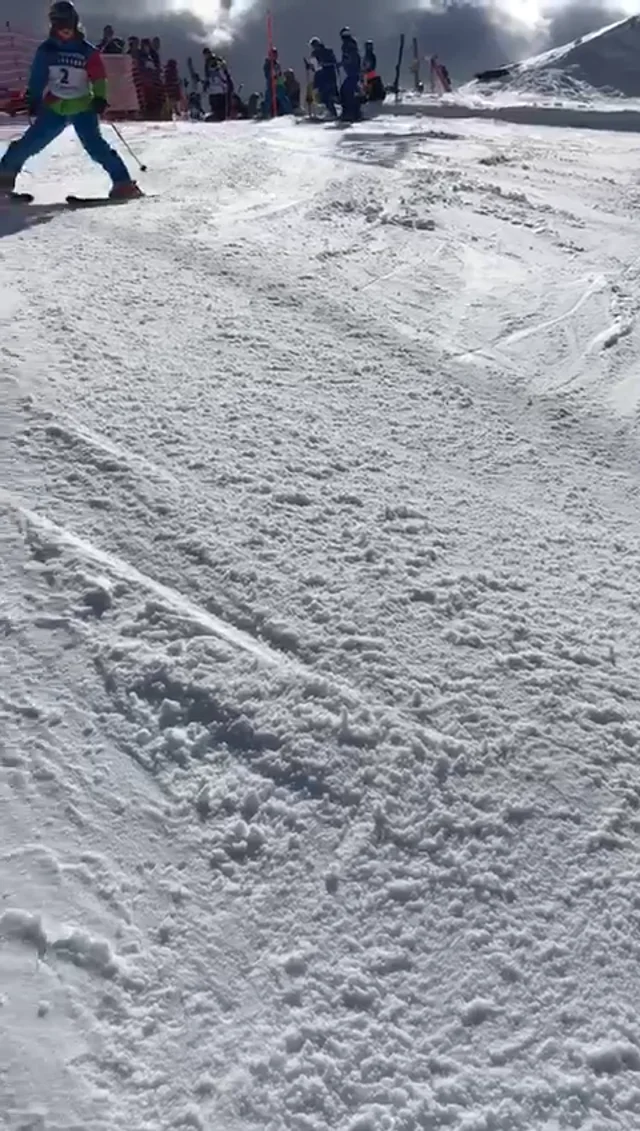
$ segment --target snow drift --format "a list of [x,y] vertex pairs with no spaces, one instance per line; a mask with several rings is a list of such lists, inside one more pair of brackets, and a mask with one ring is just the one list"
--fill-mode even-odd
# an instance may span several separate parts
[[640,23],[636,15],[627,19],[611,24],[562,46],[522,61],[479,73],[475,81],[462,88],[471,93],[488,94],[508,91],[568,98],[591,99],[595,94],[631,98],[640,97]]

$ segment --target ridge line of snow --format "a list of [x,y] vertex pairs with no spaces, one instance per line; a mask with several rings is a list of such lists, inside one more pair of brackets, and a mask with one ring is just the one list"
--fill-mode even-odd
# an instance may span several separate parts
[[515,103],[506,105],[498,105],[475,102],[451,101],[424,105],[426,104],[405,102],[389,108],[390,116],[430,117],[436,119],[475,119],[502,121],[518,125],[526,125],[542,127],[583,129],[600,131],[640,133],[640,110],[634,109],[593,108],[579,109],[568,105],[554,106]]

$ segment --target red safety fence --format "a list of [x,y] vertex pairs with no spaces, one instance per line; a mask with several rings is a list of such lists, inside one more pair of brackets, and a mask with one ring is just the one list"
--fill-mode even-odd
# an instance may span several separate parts
[[140,100],[137,86],[134,75],[134,66],[132,58],[127,55],[102,55],[107,76],[109,109],[108,114],[115,116],[139,115],[143,105]]
[[25,34],[7,30],[0,32],[0,111],[11,115],[26,110],[25,93],[32,59],[39,42],[38,38]]
[[[128,55],[102,55],[108,81],[109,115],[115,118],[124,117],[148,118],[157,119],[171,115],[166,103],[177,106],[183,102],[177,78],[165,85],[164,75],[155,69],[144,69]],[[0,112],[14,114],[26,111],[25,96],[31,64],[36,49],[41,40],[26,34],[7,30],[0,32]]]

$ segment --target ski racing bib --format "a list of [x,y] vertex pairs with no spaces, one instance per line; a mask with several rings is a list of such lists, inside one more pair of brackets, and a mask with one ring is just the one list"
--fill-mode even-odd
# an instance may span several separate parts
[[75,99],[87,95],[90,91],[89,81],[86,69],[86,61],[83,56],[69,53],[69,55],[59,54],[56,63],[49,65],[48,92],[58,99]]

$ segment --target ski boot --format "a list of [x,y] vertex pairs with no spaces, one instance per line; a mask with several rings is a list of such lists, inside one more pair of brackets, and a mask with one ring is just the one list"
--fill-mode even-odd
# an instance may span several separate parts
[[134,181],[122,181],[114,184],[109,194],[110,200],[133,199],[138,198],[144,195],[138,184]]
[[0,196],[11,196],[15,190],[16,173],[9,171],[2,171],[0,168]]

